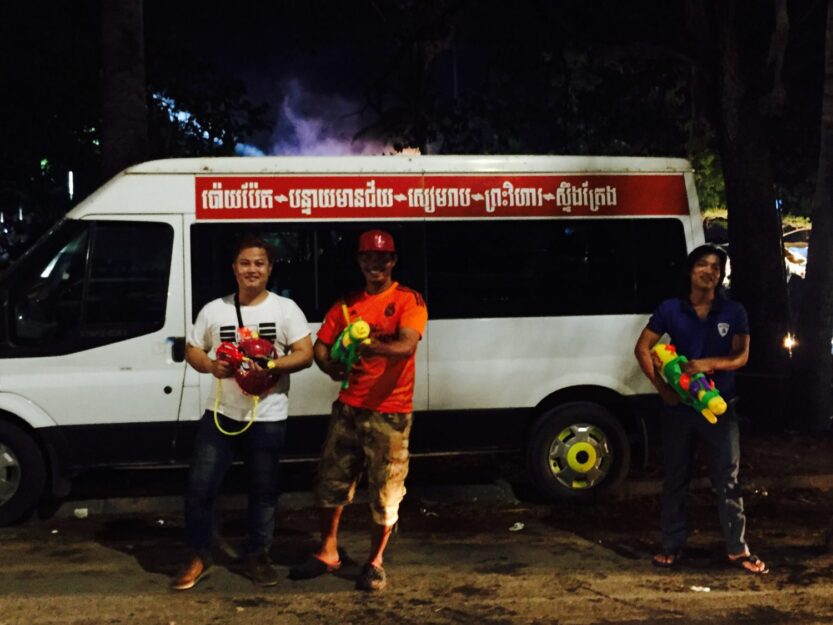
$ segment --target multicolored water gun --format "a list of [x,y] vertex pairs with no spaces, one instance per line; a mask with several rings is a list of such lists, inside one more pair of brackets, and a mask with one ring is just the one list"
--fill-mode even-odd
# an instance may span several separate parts
[[[230,363],[235,370],[235,379],[242,390],[248,394],[256,396],[261,395],[277,382],[270,370],[275,367],[274,361],[277,357],[277,352],[273,344],[266,339],[260,338],[257,332],[242,328],[238,332],[238,341],[236,345],[229,342],[223,342],[216,349],[216,357]],[[252,363],[258,363],[260,370],[255,369]]]
[[684,365],[689,361],[684,355],[678,355],[675,346],[671,344],[657,343],[652,350],[661,363],[660,374],[665,381],[678,395],[685,404],[690,406],[702,414],[709,423],[715,424],[718,416],[724,414],[727,409],[727,404],[716,388],[713,381],[701,372],[690,374],[684,372]]
[[[349,314],[346,305],[342,304],[342,310],[344,315],[346,326],[342,331],[331,348],[330,358],[343,364],[347,376],[360,357],[358,350],[360,345],[369,342],[370,328],[369,324],[360,318],[350,323]],[[347,389],[349,385],[349,378],[345,378],[341,384],[341,389]]]
[[[218,410],[222,395],[222,384],[218,378],[214,409],[215,424],[219,431],[230,436],[239,435],[249,429],[256,419],[260,397],[278,381],[272,371],[276,366],[274,360],[278,357],[277,350],[270,341],[259,337],[258,333],[247,328],[239,328],[237,335],[237,344],[223,341],[215,351],[217,358],[228,362],[234,369],[235,380],[240,388],[247,394],[252,396],[252,404],[251,417],[241,429],[236,431],[227,431],[222,427],[218,418]],[[259,368],[253,367],[256,362]]]

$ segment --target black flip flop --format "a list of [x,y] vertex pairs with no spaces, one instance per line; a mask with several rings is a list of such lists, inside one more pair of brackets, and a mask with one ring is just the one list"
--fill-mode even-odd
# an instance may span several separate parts
[[300,565],[290,568],[288,578],[295,581],[302,580],[311,579],[337,571],[341,568],[341,561],[333,565],[328,564],[314,556],[310,556]]

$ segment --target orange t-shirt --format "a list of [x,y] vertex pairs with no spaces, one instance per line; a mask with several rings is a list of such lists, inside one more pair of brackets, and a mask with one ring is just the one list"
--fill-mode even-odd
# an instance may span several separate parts
[[[351,322],[362,319],[370,325],[372,338],[381,342],[397,340],[400,328],[411,328],[422,336],[427,320],[427,309],[421,294],[395,283],[382,293],[371,295],[364,291],[351,294],[342,301],[337,302],[327,313],[317,335],[323,343],[332,346],[346,325],[341,304],[346,304]],[[399,413],[412,412],[415,365],[415,353],[407,358],[395,358],[379,355],[361,357],[355,364],[350,373],[348,388],[340,391],[339,400],[346,405],[388,413]]]

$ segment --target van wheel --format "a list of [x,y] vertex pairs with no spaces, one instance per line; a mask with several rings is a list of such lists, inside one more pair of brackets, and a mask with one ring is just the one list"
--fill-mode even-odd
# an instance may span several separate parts
[[43,457],[36,443],[26,432],[12,424],[0,421],[0,526],[6,526],[22,520],[30,514],[38,502],[43,492],[46,481],[46,469]]
[[630,464],[630,447],[626,433],[619,422],[605,406],[591,402],[571,402],[556,407],[542,414],[533,427],[528,448],[528,463],[533,481],[540,491],[549,498],[580,498],[592,496],[615,489],[627,475]]

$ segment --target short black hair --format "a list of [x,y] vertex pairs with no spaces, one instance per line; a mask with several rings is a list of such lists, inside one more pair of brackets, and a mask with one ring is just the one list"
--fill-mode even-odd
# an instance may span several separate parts
[[265,250],[270,264],[273,264],[274,254],[274,248],[264,239],[254,234],[243,234],[236,239],[233,249],[232,262],[235,262],[242,250],[250,248],[261,248]]
[[689,277],[695,265],[699,260],[708,255],[714,255],[718,257],[720,266],[720,273],[719,286],[722,285],[726,275],[726,267],[728,260],[728,255],[726,251],[718,245],[712,244],[704,244],[691,251],[687,258],[687,274]]

